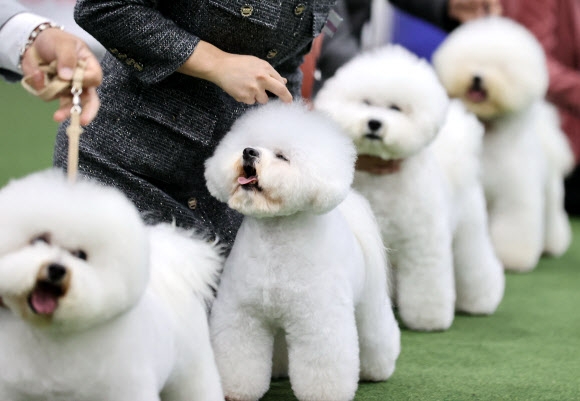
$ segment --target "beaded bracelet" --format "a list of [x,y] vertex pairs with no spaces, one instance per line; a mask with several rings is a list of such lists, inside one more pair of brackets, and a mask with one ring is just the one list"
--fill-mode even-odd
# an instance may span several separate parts
[[26,42],[20,51],[19,56],[18,69],[22,72],[22,60],[25,53],[32,45],[40,33],[47,29],[52,28],[57,28],[64,31],[64,27],[56,24],[52,22],[44,22],[37,26],[30,34]]

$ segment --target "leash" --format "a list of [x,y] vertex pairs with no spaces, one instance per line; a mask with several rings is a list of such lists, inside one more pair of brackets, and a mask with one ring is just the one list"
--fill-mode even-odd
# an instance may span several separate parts
[[57,72],[57,63],[54,61],[47,65],[41,65],[40,69],[44,74],[45,87],[39,91],[35,90],[30,83],[32,76],[24,77],[21,82],[23,87],[29,92],[45,101],[50,101],[56,98],[60,94],[69,89],[72,97],[72,105],[70,115],[70,123],[66,130],[68,138],[68,160],[67,169],[69,182],[75,182],[78,172],[78,160],[80,136],[83,132],[80,122],[80,116],[82,112],[82,106],[80,97],[83,91],[82,86],[86,64],[84,60],[79,60],[73,74],[73,78],[69,81],[59,78]]

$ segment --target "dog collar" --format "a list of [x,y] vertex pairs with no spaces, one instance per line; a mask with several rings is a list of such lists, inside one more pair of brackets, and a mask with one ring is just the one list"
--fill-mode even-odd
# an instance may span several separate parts
[[386,160],[376,156],[366,155],[358,155],[355,166],[355,170],[366,172],[377,175],[383,175],[395,173],[399,171],[402,163],[404,159],[394,159]]

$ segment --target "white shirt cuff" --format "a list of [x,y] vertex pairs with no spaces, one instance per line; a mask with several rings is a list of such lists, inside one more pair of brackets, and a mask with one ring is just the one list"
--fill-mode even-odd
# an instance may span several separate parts
[[0,67],[14,72],[19,74],[23,73],[18,68],[20,52],[23,47],[26,43],[32,31],[39,25],[45,22],[50,22],[46,18],[30,13],[25,12],[17,14],[5,23],[0,30]]

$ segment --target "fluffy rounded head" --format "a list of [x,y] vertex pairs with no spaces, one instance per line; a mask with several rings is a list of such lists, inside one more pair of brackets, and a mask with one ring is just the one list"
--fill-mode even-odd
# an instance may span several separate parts
[[205,176],[208,189],[213,196],[243,214],[258,217],[286,216],[303,211],[322,213],[332,209],[345,198],[352,182],[356,152],[350,141],[330,119],[310,110],[303,103],[284,104],[278,101],[271,101],[266,105],[250,110],[235,122],[231,130],[223,139],[212,157],[205,162]]
[[31,324],[67,331],[79,330],[96,325],[122,313],[130,308],[138,301],[145,289],[149,277],[148,244],[145,228],[135,206],[118,190],[82,180],[71,185],[60,170],[48,170],[12,182],[0,191],[0,296],[6,306]]
[[359,154],[366,154],[380,157],[386,160],[402,159],[414,154],[432,141],[444,121],[449,100],[432,67],[425,61],[399,46],[391,45],[369,52],[363,53],[342,66],[324,85],[316,96],[314,103],[316,109],[328,113],[349,135],[356,145]]
[[470,110],[483,120],[488,120],[519,112],[535,101],[545,96],[548,84],[548,74],[544,52],[539,42],[526,28],[510,19],[499,17],[487,17],[463,24],[451,33],[434,54],[433,61],[436,70],[449,95],[462,100]]

